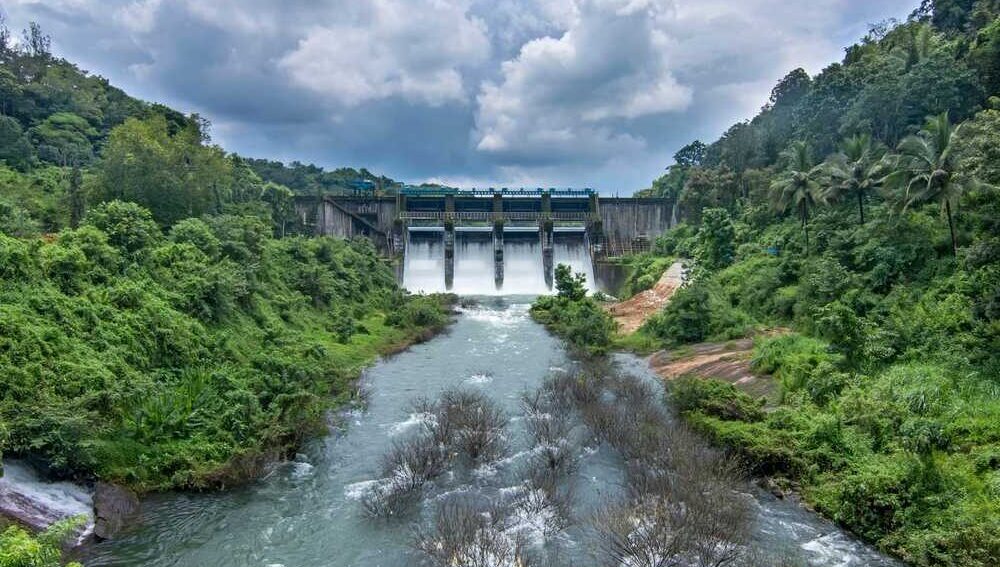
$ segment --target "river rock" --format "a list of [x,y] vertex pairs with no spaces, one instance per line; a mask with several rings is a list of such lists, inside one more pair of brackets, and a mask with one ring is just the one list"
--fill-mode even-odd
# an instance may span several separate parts
[[117,535],[139,511],[139,500],[136,494],[129,490],[113,484],[98,482],[95,487],[94,500],[94,506],[95,518],[94,535],[101,539],[110,539]]

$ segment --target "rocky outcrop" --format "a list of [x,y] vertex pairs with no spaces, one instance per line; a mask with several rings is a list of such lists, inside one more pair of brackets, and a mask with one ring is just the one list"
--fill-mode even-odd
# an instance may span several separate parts
[[94,535],[101,539],[112,539],[135,518],[139,510],[139,500],[136,494],[129,490],[112,484],[97,482],[93,499],[95,516]]

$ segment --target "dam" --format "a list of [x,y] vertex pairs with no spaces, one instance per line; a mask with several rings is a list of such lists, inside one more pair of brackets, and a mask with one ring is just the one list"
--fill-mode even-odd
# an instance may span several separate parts
[[548,293],[553,287],[554,266],[562,263],[587,276],[589,285],[593,288],[595,262],[609,257],[647,250],[654,238],[669,228],[673,204],[668,198],[605,198],[590,189],[451,189],[447,188],[405,187],[392,197],[367,194],[296,198],[296,212],[303,227],[314,234],[369,238],[383,254],[402,257],[404,285],[412,291],[430,292],[528,294]]

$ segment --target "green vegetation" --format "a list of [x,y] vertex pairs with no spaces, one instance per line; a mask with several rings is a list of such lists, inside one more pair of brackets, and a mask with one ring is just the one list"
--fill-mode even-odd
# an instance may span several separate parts
[[742,455],[757,473],[788,477],[817,509],[867,539],[917,565],[995,565],[1000,559],[1000,202],[1000,103],[996,58],[1000,11],[995,2],[931,2],[904,23],[877,26],[839,62],[813,78],[797,69],[775,87],[770,102],[755,119],[734,126],[712,145],[692,144],[680,152],[674,166],[646,192],[677,198],[683,225],[657,239],[656,252],[694,258],[690,281],[661,313],[649,320],[630,343],[666,346],[743,336],[764,327],[788,327],[794,332],[756,339],[752,369],[774,377],[780,394],[771,408],[724,382],[684,379],[673,384],[671,399],[690,422],[719,443]]
[[[0,567],[58,567],[64,564],[62,560],[62,551],[64,544],[75,536],[86,518],[80,517],[67,519],[52,525],[45,531],[35,536],[16,526],[9,526],[0,532]],[[66,567],[82,567],[79,562],[66,563]]]
[[[352,396],[352,380],[379,355],[424,337],[448,323],[447,298],[407,296],[369,242],[299,237],[290,189],[261,179],[244,160],[210,144],[205,121],[134,99],[48,53],[48,38],[34,25],[17,47],[0,21],[0,258],[0,450],[33,460],[53,476],[105,480],[141,491],[222,486],[254,477],[269,460],[283,456],[324,425],[324,411]],[[43,543],[9,530],[0,543],[3,565],[47,565],[55,561]]]
[[621,298],[627,298],[641,292],[652,288],[659,280],[673,262],[672,257],[653,254],[640,254],[623,258],[627,275],[620,291]]
[[148,212],[135,204],[112,201],[92,209],[79,229],[63,231],[51,241],[0,236],[0,382],[0,410],[10,430],[9,451],[41,458],[53,474],[93,476],[143,490],[225,484],[251,475],[266,458],[285,452],[321,425],[323,413],[334,397],[349,396],[351,381],[374,357],[447,322],[442,304],[434,298],[408,298],[396,287],[390,269],[378,260],[371,244],[323,238],[272,238],[266,223],[257,217],[227,215],[183,220],[163,234]]
[[555,333],[566,339],[570,345],[593,355],[605,354],[611,346],[616,324],[594,299],[586,295],[584,274],[573,274],[569,266],[560,263],[555,269],[555,283],[558,295],[539,297],[531,308],[531,313],[534,318]]
[[286,165],[279,162],[261,159],[246,159],[247,165],[264,181],[286,186],[297,195],[344,194],[355,190],[358,182],[370,182],[375,190],[380,189],[388,194],[399,188],[402,184],[386,177],[376,175],[364,168],[359,170],[352,168],[338,168],[332,171],[326,171],[322,168],[311,164],[306,165],[296,161]]

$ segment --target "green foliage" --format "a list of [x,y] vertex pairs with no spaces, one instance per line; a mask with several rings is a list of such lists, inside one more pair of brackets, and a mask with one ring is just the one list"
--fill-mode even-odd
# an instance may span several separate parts
[[756,371],[774,373],[786,388],[785,403],[765,413],[754,411],[753,399],[726,383],[686,378],[671,387],[671,400],[691,423],[715,440],[741,454],[757,473],[788,475],[799,482],[808,501],[830,517],[915,565],[991,565],[997,554],[996,528],[1000,497],[996,481],[1000,457],[997,442],[1000,437],[1000,399],[995,391],[973,376],[956,372],[944,364],[902,363],[890,366],[870,376],[855,376],[840,369],[844,363],[821,341],[796,334],[759,340],[755,345],[753,364]]
[[134,203],[117,201],[100,204],[88,213],[84,220],[87,225],[92,226],[106,234],[110,244],[127,254],[134,254],[151,246],[161,238],[161,233],[149,210]]
[[[805,389],[817,403],[824,401],[829,397],[831,389],[835,390],[842,385],[842,377],[830,375],[836,373],[839,358],[829,352],[826,344],[821,341],[799,335],[784,335],[755,340],[753,356],[751,366],[755,372],[773,375],[780,383],[783,396]],[[813,384],[814,377],[817,383]]]
[[682,377],[670,383],[671,401],[680,412],[692,412],[697,411],[724,420],[736,420],[750,422],[763,420],[764,414],[762,408],[764,399],[755,399],[735,388],[732,384],[718,380],[689,377]]
[[[86,517],[74,517],[55,523],[47,530],[36,537],[17,526],[9,526],[0,533],[0,567],[59,567],[63,564],[61,560],[63,546],[66,541],[77,534],[80,528],[86,522]],[[82,567],[79,563],[71,562],[65,567]]]
[[571,301],[577,302],[585,298],[586,294],[586,276],[582,273],[573,274],[570,266],[563,264],[558,264],[554,270],[555,286],[557,290],[558,297]]
[[218,211],[219,204],[228,199],[233,180],[233,163],[219,147],[203,145],[203,132],[195,123],[173,133],[166,118],[158,115],[145,119],[130,118],[111,131],[97,170],[97,192],[102,199],[133,201],[149,209],[160,222],[169,225],[181,219]]
[[698,269],[714,272],[731,264],[734,258],[734,247],[735,229],[727,209],[717,208],[710,208],[702,210],[702,223],[697,234],[698,245],[696,255]]
[[144,490],[229,484],[254,475],[264,461],[296,446],[304,436],[322,426],[323,411],[337,396],[346,395],[350,381],[376,356],[446,324],[445,298],[413,298],[403,294],[370,243],[320,238],[273,239],[261,218],[226,215],[177,222],[165,239],[148,211],[132,203],[108,202],[91,209],[80,229],[63,231],[55,239],[25,241],[0,234],[0,417],[9,430],[8,452],[36,456],[56,475],[94,477]]
[[682,223],[657,237],[654,246],[654,251],[657,255],[664,256],[674,256],[682,258],[693,258],[697,247],[697,241],[696,237],[697,229],[690,225]]
[[625,259],[627,274],[625,281],[619,293],[623,297],[630,297],[638,293],[651,288],[655,285],[673,262],[672,258],[659,256],[652,254],[642,254],[629,257]]
[[675,292],[670,301],[661,312],[649,318],[640,330],[659,340],[665,347],[708,340],[726,340],[744,335],[752,326],[752,320],[743,312],[734,308],[725,300],[720,288],[714,282],[701,279],[684,286]]
[[561,264],[555,270],[556,286],[559,293],[555,296],[540,296],[531,307],[531,313],[534,318],[552,331],[565,339],[574,347],[594,355],[602,355],[607,353],[612,344],[612,337],[616,329],[616,324],[595,299],[586,296],[585,279],[584,273],[573,275],[569,266]]

